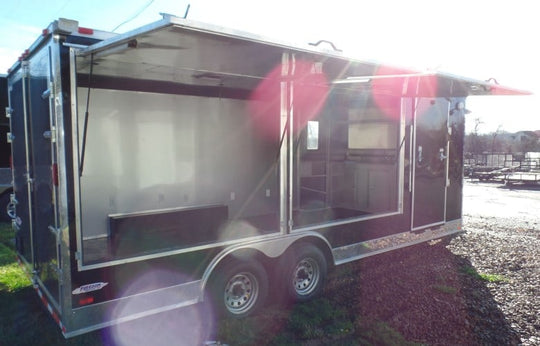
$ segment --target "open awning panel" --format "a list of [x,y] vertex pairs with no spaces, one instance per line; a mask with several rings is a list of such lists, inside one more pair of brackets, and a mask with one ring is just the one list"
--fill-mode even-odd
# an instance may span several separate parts
[[314,64],[313,73],[324,73],[326,82],[332,89],[365,90],[375,89],[379,92],[398,96],[443,97],[478,95],[525,95],[530,93],[484,81],[475,80],[444,73],[425,73],[387,66],[378,62],[349,59],[333,53],[317,51],[312,47],[295,47],[248,34],[210,26],[174,17],[167,17],[161,21],[131,32],[111,38],[84,49],[78,54],[77,69],[79,85],[86,86],[123,89],[128,88],[144,91],[150,88],[153,92],[184,93],[189,89],[196,93],[197,88],[215,88],[215,93],[225,97],[244,97],[276,69],[281,67],[283,53],[293,53],[297,61],[305,61]]

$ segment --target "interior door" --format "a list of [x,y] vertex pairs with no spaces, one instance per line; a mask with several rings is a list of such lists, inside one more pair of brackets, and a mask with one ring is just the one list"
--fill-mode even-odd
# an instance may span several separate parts
[[447,179],[448,175],[447,159],[448,155],[448,128],[449,102],[442,98],[435,99],[425,98],[418,98],[417,102],[415,118],[416,127],[415,138],[413,191],[412,230],[439,224],[445,221]]

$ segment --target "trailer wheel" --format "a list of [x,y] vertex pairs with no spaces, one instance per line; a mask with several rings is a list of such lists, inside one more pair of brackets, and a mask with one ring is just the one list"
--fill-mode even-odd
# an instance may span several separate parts
[[327,263],[324,255],[320,249],[314,245],[308,244],[309,245],[298,246],[294,247],[288,256],[284,257],[289,261],[287,265],[287,274],[285,277],[286,290],[289,297],[298,302],[303,302],[311,299],[319,294],[322,290],[326,279],[327,269]]
[[216,272],[212,281],[210,291],[213,293],[211,298],[217,311],[225,317],[242,318],[249,316],[259,309],[264,304],[268,291],[268,281],[266,272],[263,266],[254,260],[250,262],[232,262],[227,264]]

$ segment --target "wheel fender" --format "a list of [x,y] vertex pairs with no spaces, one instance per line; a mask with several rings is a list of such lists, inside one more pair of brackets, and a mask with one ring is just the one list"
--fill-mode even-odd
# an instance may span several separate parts
[[271,238],[238,244],[225,248],[215,256],[207,267],[201,279],[201,300],[204,300],[204,292],[207,284],[212,274],[217,267],[221,263],[227,258],[237,255],[238,258],[242,258],[245,253],[255,251],[262,254],[267,257],[272,258],[278,258],[294,243],[302,239],[316,238],[327,246],[330,253],[332,253],[330,244],[326,238],[315,232],[304,232],[301,234],[291,234],[284,236],[281,235]]

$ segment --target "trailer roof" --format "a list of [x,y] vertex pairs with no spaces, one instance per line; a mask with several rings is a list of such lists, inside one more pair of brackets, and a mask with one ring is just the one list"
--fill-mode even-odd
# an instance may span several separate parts
[[313,46],[292,45],[281,41],[271,40],[257,35],[167,15],[163,19],[130,32],[112,37],[82,49],[78,53],[78,73],[82,75],[102,76],[119,79],[131,79],[204,86],[218,85],[241,90],[251,90],[275,68],[281,63],[282,53],[290,52],[305,60],[323,65],[328,82],[334,88],[369,88],[376,84],[389,93],[411,96],[440,96],[445,97],[477,95],[527,95],[529,92],[499,85],[488,81],[483,81],[440,72],[425,73],[387,65],[374,61],[359,60],[345,57],[337,50],[326,50]]

